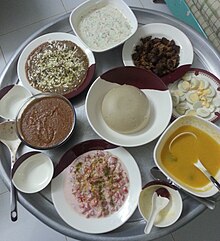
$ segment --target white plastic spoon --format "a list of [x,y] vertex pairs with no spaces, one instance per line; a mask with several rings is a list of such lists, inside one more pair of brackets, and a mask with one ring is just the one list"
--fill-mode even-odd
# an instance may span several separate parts
[[220,184],[208,171],[205,167],[200,160],[196,160],[198,161],[194,163],[194,167],[195,166],[209,179],[220,192]]
[[[4,144],[6,145],[10,152],[11,158],[11,171],[16,159],[16,153],[19,146],[21,142],[16,133],[16,128],[15,121],[5,121],[7,122],[0,123],[0,141]],[[12,221],[16,221],[17,219],[17,209],[16,190],[11,179],[10,199],[11,215],[11,219]]]
[[145,234],[149,234],[153,226],[155,220],[160,211],[165,208],[168,205],[169,201],[169,197],[170,195],[166,188],[159,188],[153,193],[152,200],[152,205],[150,214],[149,219],[145,228],[144,231]]

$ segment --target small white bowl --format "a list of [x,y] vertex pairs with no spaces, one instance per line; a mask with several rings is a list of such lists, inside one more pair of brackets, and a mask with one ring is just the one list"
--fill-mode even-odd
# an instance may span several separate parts
[[5,119],[15,120],[17,113],[20,108],[24,103],[31,95],[31,92],[27,89],[22,86],[18,85],[9,85],[0,90],[0,116]]
[[[90,0],[83,3],[76,8],[71,12],[69,20],[72,28],[75,33],[88,48],[95,52],[101,52],[109,50],[123,43],[128,39],[136,32],[138,25],[137,20],[134,14],[125,2],[121,0],[99,0],[101,1],[94,0]],[[89,24],[85,32],[82,34],[81,27],[82,21],[85,21],[85,18],[89,20],[87,24]],[[119,37],[122,31],[123,26],[129,26],[129,31],[123,36]],[[103,42],[102,47],[93,43],[95,34],[95,40],[99,43]],[[101,14],[97,18],[97,10]],[[118,37],[114,42],[112,39]],[[100,39],[101,36],[104,36],[104,38]],[[114,12],[111,13],[112,8]],[[92,17],[90,16],[92,12]]]
[[[205,186],[200,188],[194,188],[190,186],[185,184],[176,178],[175,173],[169,173],[168,171],[163,165],[161,158],[161,152],[163,148],[164,145],[170,136],[178,129],[182,126],[189,125],[201,130],[206,133],[214,139],[219,143],[220,143],[220,128],[211,122],[203,119],[203,118],[195,116],[182,116],[178,118],[166,129],[166,130],[161,136],[158,141],[154,149],[154,160],[159,169],[172,181],[182,188],[183,189],[197,196],[202,197],[207,197],[215,195],[218,191],[218,190],[211,182]],[[220,180],[220,170],[219,170],[215,177],[219,182]],[[206,152],[209,152],[208,148]]]
[[152,181],[145,185],[142,190],[139,196],[139,200],[138,207],[139,211],[144,219],[147,221],[149,218],[152,205],[152,202],[151,202],[153,194],[157,189],[162,187],[166,189],[167,189],[170,194],[169,200],[170,198],[170,200],[167,206],[160,212],[156,218],[154,225],[154,226],[159,227],[166,227],[171,225],[176,222],[179,218],[182,212],[183,204],[181,196],[179,192],[175,188],[175,187],[165,182],[159,181]]
[[25,193],[33,193],[38,192],[45,188],[50,182],[53,176],[54,168],[52,160],[46,155],[40,152],[30,152],[21,156],[15,163],[13,167],[12,174],[12,180],[15,187],[19,190]]

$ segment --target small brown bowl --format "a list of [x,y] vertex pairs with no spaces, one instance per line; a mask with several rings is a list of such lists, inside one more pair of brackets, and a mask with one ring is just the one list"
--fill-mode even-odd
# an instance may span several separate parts
[[20,139],[27,145],[35,149],[49,149],[57,147],[64,143],[71,135],[73,131],[75,124],[76,120],[76,116],[74,108],[68,99],[63,96],[58,94],[46,93],[42,93],[33,96],[28,99],[21,108],[18,113],[16,119],[16,123],[17,133]]

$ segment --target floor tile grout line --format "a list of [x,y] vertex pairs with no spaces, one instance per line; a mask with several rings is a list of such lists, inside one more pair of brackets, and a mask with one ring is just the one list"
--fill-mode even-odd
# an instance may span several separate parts
[[171,234],[170,232],[170,235],[173,241],[177,241],[174,237],[172,232]]
[[63,5],[64,9],[65,9],[66,13],[70,11],[66,9],[65,5],[62,0],[60,0],[62,5]]
[[41,22],[47,20],[51,18],[53,18],[57,16],[57,17],[63,15],[61,14],[65,14],[67,13],[66,8],[64,12],[61,12],[59,13],[46,18],[44,18],[40,20],[27,25],[25,25],[23,26],[8,32],[1,34],[0,33],[0,38],[12,33],[16,32],[20,30],[22,30],[26,28]]

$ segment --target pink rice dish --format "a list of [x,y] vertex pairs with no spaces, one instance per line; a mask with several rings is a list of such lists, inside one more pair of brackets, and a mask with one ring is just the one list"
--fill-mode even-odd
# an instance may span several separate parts
[[67,200],[76,211],[88,218],[96,218],[105,217],[112,214],[120,209],[124,203],[128,195],[129,189],[129,179],[125,168],[119,158],[107,151],[98,150],[96,151],[90,151],[78,157],[68,168],[68,173],[65,184],[65,192]]

